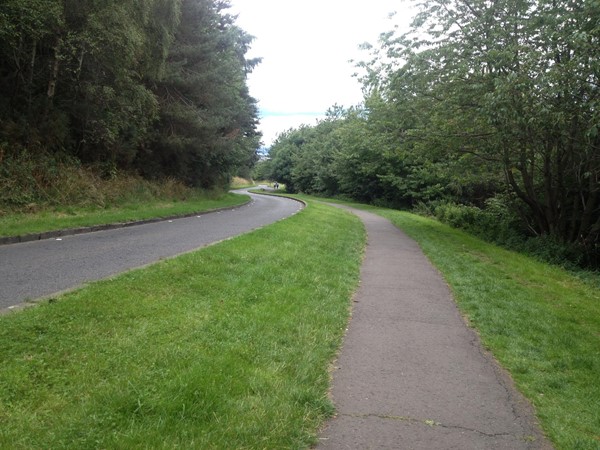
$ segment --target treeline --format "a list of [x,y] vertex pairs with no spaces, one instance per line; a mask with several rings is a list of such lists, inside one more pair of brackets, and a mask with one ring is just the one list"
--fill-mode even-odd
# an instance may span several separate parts
[[426,210],[455,225],[465,227],[493,240],[517,247],[535,247],[549,259],[597,267],[600,261],[600,3],[596,1],[541,0],[501,1],[427,0],[421,3],[410,32],[399,36],[392,32],[382,34],[378,48],[365,45],[371,59],[357,64],[363,69],[364,105],[346,110],[334,106],[326,119],[315,126],[291,130],[279,136],[270,151],[270,161],[260,166],[261,175],[284,182],[290,190],[322,195],[339,195],[371,203]]
[[227,13],[230,4],[222,0],[3,0],[0,4],[0,177],[11,177],[11,170],[23,160],[62,161],[94,167],[109,177],[119,170],[135,173],[149,179],[175,178],[191,186],[210,188],[227,184],[231,175],[247,172],[255,161],[260,135],[257,131],[257,105],[247,90],[246,75],[259,62],[245,57],[252,38],[235,24],[235,17]]

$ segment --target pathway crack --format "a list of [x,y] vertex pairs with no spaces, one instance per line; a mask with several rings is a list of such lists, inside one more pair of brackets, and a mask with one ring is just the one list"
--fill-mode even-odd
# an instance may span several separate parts
[[[431,419],[416,418],[408,416],[400,416],[383,414],[369,413],[364,414],[352,413],[342,413],[341,416],[356,418],[373,418],[371,417],[387,420],[391,420],[417,424],[423,424],[432,427],[438,427],[448,429],[455,429],[479,434],[488,437],[493,437],[512,436],[512,434],[504,432],[500,433],[487,433],[483,431],[458,425],[450,425],[441,423]],[[530,436],[522,437],[524,439],[531,440]]]

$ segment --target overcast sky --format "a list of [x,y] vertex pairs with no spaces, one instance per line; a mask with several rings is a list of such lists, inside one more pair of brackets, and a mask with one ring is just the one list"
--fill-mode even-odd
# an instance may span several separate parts
[[[259,101],[263,141],[268,147],[279,133],[303,123],[314,124],[316,120],[323,117],[327,109],[336,103],[346,107],[358,104],[362,99],[360,84],[352,75],[356,70],[350,60],[365,60],[368,55],[357,48],[361,43],[368,42],[375,44],[380,33],[391,30],[396,23],[403,29],[409,21],[408,4],[401,0],[232,0],[230,13],[238,14],[237,25],[256,38],[247,57],[262,57],[263,61],[249,76],[250,94]],[[398,12],[393,19],[388,18],[391,12]]]

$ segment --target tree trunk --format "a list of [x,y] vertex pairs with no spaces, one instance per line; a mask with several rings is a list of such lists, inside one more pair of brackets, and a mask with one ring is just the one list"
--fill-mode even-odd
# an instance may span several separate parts
[[59,38],[57,38],[57,42],[53,48],[54,55],[54,59],[51,63],[50,78],[48,83],[47,96],[50,104],[55,96],[56,87],[60,65],[60,58],[59,53],[62,40]]
[[50,76],[48,81],[46,99],[46,105],[44,111],[43,117],[43,121],[47,120],[50,110],[51,110],[56,91],[56,87],[58,80],[59,71],[60,67],[60,51],[62,43],[62,38],[58,36],[53,47],[54,56],[50,64]]
[[31,55],[29,63],[29,73],[27,89],[27,100],[28,114],[31,118],[31,110],[33,101],[33,97],[34,87],[33,88],[35,66],[37,54],[37,41],[33,39],[32,46]]
[[519,186],[511,170],[510,166],[505,165],[504,169],[505,177],[509,186],[512,190],[529,208],[532,214],[532,216],[536,224],[536,229],[532,231],[538,234],[548,234],[549,230],[546,222],[546,218],[543,210],[534,197],[532,197]]

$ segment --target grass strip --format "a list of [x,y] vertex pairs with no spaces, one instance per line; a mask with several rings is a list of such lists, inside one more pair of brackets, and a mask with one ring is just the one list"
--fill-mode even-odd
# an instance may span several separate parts
[[558,449],[600,449],[600,291],[591,282],[584,282],[565,270],[495,246],[431,219],[404,212],[375,208],[369,209],[387,218],[418,242],[431,261],[443,274],[469,324],[478,330],[484,344],[512,375],[518,387],[533,403],[544,430]]
[[351,295],[357,285],[365,232],[359,220],[350,214],[324,205],[310,204],[303,211],[286,220],[207,248],[97,283],[38,306],[0,318],[0,448],[103,448],[120,449],[143,448],[198,448],[207,449],[302,448],[314,443],[317,428],[333,411],[328,397],[329,377],[328,366],[339,345],[347,323]]
[[244,203],[248,200],[248,196],[230,193],[216,197],[199,195],[195,198],[184,201],[167,200],[139,201],[108,208],[90,207],[70,207],[47,210],[35,213],[7,213],[0,216],[0,237],[9,236],[16,236],[64,229],[126,222],[188,214],[198,212],[202,212],[225,207],[236,206]]

